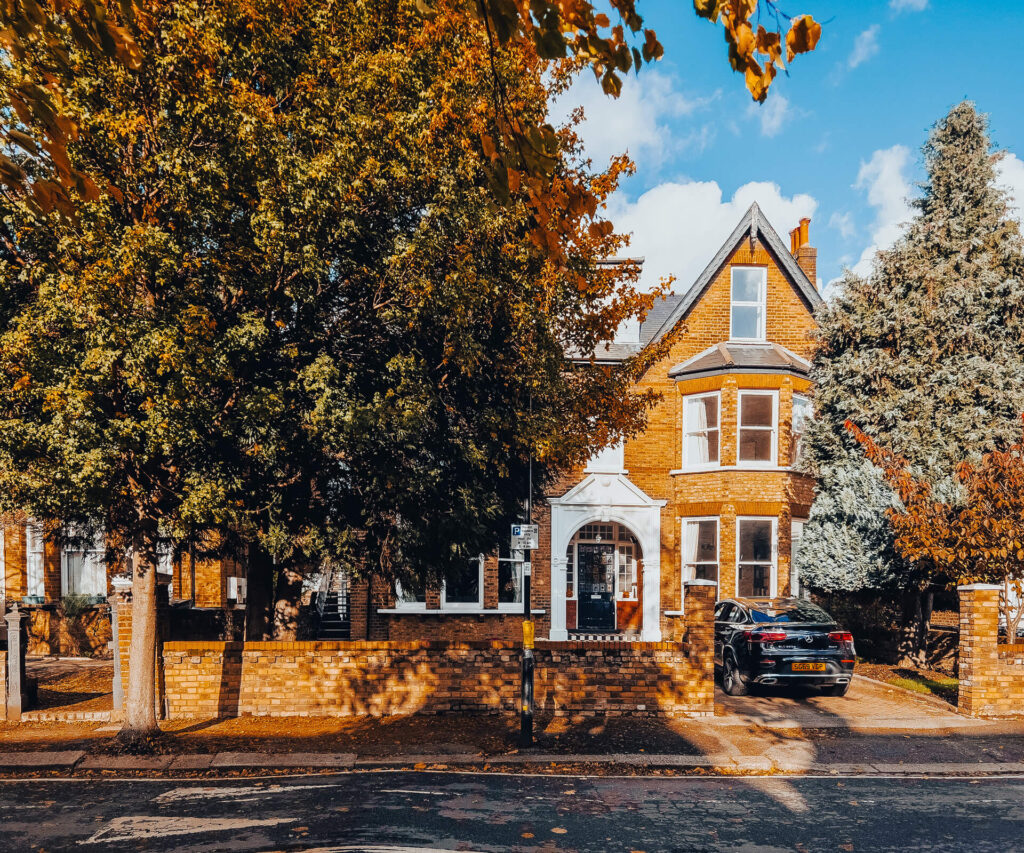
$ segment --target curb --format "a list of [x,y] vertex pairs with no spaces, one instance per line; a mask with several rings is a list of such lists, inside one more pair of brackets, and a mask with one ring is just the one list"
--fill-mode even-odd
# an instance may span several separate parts
[[548,753],[499,755],[461,754],[358,757],[353,753],[285,753],[237,752],[144,756],[87,755],[81,750],[0,753],[0,772],[64,771],[71,774],[84,770],[86,776],[105,771],[165,773],[172,772],[316,770],[369,771],[376,769],[417,771],[465,768],[471,770],[520,768],[537,771],[551,769],[554,764],[568,766],[578,773],[579,766],[694,771],[720,775],[770,774],[784,776],[826,775],[839,776],[911,776],[1024,775],[1024,762],[945,762],[911,763],[802,761],[797,757],[735,756],[722,754],[692,755],[660,755],[625,753],[568,755]]

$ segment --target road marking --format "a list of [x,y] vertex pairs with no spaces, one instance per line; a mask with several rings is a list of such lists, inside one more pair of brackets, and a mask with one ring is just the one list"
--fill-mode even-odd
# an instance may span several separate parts
[[382,789],[379,793],[410,794],[440,796],[444,796],[449,794],[449,792],[443,791],[434,791],[405,789]]
[[104,828],[95,833],[90,838],[77,842],[81,845],[153,839],[174,835],[197,834],[241,830],[296,822],[299,818],[280,818],[258,819],[234,818],[210,819],[176,816],[172,817],[139,815],[115,818]]
[[[375,844],[357,844],[351,845],[311,848],[304,848],[301,853],[451,853],[451,849],[445,849],[403,845]],[[481,852],[468,850],[464,853],[479,853]]]
[[220,799],[236,799],[243,798],[251,800],[257,797],[294,791],[329,788],[337,786],[328,784],[314,785],[300,785],[290,786],[276,784],[268,786],[224,787],[209,786],[176,788],[165,792],[152,799],[152,803],[168,803],[195,800]]

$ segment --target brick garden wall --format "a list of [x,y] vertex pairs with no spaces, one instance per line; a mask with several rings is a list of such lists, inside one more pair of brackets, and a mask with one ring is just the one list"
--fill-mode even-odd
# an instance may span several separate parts
[[[521,648],[510,642],[420,642],[304,642],[220,643],[168,642],[163,647],[165,701],[168,718],[203,718],[240,715],[375,716],[416,713],[435,714],[456,711],[512,714],[518,707]],[[558,714],[710,714],[714,708],[710,646],[695,647],[684,643],[538,643],[536,651],[535,692],[537,711]]]
[[959,686],[958,706],[961,712],[976,717],[999,717],[1024,716],[1024,644],[1000,644],[998,635],[999,587],[985,584],[959,586],[960,607]]

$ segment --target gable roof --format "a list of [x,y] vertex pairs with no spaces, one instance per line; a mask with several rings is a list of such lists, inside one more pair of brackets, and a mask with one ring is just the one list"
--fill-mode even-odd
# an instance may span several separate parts
[[[641,339],[644,346],[658,340],[671,330],[689,311],[697,302],[744,238],[762,240],[775,260],[794,285],[803,299],[812,310],[824,302],[821,295],[760,210],[755,201],[748,209],[736,227],[694,283],[664,315],[657,329],[652,328],[649,339]],[[653,308],[648,317],[649,322],[654,312]]]
[[688,379],[720,373],[788,373],[805,377],[809,374],[811,363],[782,345],[773,342],[745,343],[723,342],[714,345],[669,370],[669,376],[676,379],[684,378]]

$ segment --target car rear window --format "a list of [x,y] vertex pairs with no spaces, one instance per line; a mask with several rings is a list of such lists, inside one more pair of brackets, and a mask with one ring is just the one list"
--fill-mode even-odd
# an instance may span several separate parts
[[808,601],[799,600],[790,602],[780,602],[776,604],[749,608],[750,615],[753,621],[759,623],[833,623],[834,621],[825,611]]

